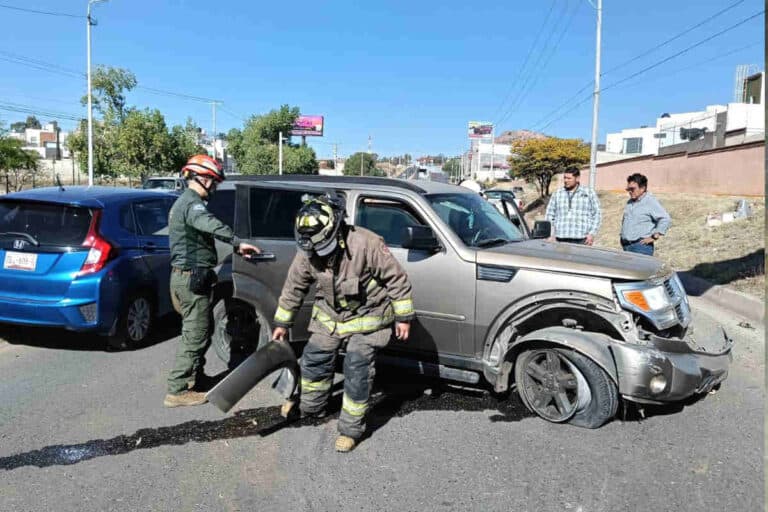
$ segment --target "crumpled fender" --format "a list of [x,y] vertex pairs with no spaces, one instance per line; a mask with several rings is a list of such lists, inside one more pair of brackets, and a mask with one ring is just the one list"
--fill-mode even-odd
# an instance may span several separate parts
[[608,373],[613,381],[618,385],[617,367],[610,346],[617,341],[604,334],[557,326],[553,326],[533,331],[516,340],[508,349],[506,357],[516,358],[517,354],[532,342],[546,342],[576,351],[591,359]]
[[292,396],[295,392],[299,378],[300,372],[296,356],[289,343],[284,341],[274,340],[253,353],[227,376],[206,394],[208,401],[224,412],[228,411],[260,382],[266,377],[277,370],[283,369],[273,386],[286,398]]

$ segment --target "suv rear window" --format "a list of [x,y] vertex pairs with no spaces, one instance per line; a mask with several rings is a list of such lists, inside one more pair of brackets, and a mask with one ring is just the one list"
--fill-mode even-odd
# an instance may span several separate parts
[[250,213],[250,234],[252,238],[293,239],[295,218],[297,212],[301,206],[301,198],[306,192],[290,190],[265,189],[253,187],[250,191],[250,199],[249,203]]
[[[42,246],[64,246],[81,245],[85,239],[91,223],[92,212],[86,208],[65,205],[14,201],[0,201],[0,234],[7,233],[25,233],[33,237]],[[11,234],[0,235],[0,242],[5,246],[15,237]]]

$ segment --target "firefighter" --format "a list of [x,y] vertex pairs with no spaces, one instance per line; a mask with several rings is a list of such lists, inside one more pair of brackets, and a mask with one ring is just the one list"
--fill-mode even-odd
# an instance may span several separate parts
[[371,231],[344,222],[345,204],[343,197],[335,194],[325,194],[318,197],[305,196],[295,222],[295,236],[299,250],[292,263],[280,297],[274,319],[273,339],[285,339],[309,288],[314,282],[317,290],[309,327],[311,335],[302,355],[299,408],[297,413],[294,400],[287,401],[280,412],[284,415],[324,416],[333,382],[335,363],[339,348],[346,344],[346,355],[344,361],[344,390],[335,449],[340,452],[351,451],[366,430],[365,420],[374,373],[374,359],[377,352],[389,343],[393,329],[396,338],[405,342],[408,338],[414,312],[408,276],[390,252],[383,239]]

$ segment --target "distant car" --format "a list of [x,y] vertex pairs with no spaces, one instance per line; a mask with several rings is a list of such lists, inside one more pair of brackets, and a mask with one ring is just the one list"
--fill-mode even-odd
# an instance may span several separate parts
[[178,194],[164,191],[105,187],[56,187],[29,190],[0,196],[0,322],[27,325],[59,327],[75,331],[88,331],[108,336],[110,345],[124,347],[144,341],[153,327],[154,319],[172,311],[169,290],[170,259],[167,228],[169,211]]
[[517,208],[522,210],[524,202],[511,190],[503,189],[489,189],[484,192],[488,198],[503,199],[514,203],[517,207]]
[[187,181],[180,177],[152,177],[145,180],[142,186],[143,189],[156,189],[169,190],[182,191],[187,188]]
[[523,187],[519,186],[513,186],[512,188],[512,192],[520,196],[523,196],[525,192],[524,191]]

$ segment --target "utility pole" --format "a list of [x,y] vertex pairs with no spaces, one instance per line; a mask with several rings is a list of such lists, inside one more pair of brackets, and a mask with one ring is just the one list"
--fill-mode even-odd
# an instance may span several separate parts
[[371,148],[372,146],[372,139],[370,135],[368,137],[368,153],[371,154],[372,154]]
[[364,160],[365,153],[361,151],[360,153],[361,157],[360,156],[361,161],[360,168],[360,175],[361,177],[364,176],[363,164]]
[[601,47],[602,4],[602,0],[596,0],[597,4],[596,9],[597,13],[596,34],[596,47],[593,105],[592,133],[591,140],[590,168],[588,184],[591,189],[596,186],[597,171],[596,166],[598,135],[598,123],[599,105],[600,83]]
[[338,170],[337,169],[338,164],[337,159],[337,153],[338,145],[337,143],[333,143],[333,153],[334,167],[334,171]]
[[495,179],[494,161],[495,141],[495,127],[492,126],[491,139],[491,157],[490,162],[491,180],[494,181]]
[[213,147],[213,157],[218,158],[217,154],[216,139],[216,106],[221,104],[221,102],[215,101],[211,101],[212,109],[212,125]]
[[283,171],[283,135],[281,130],[279,133],[279,175],[282,175]]

